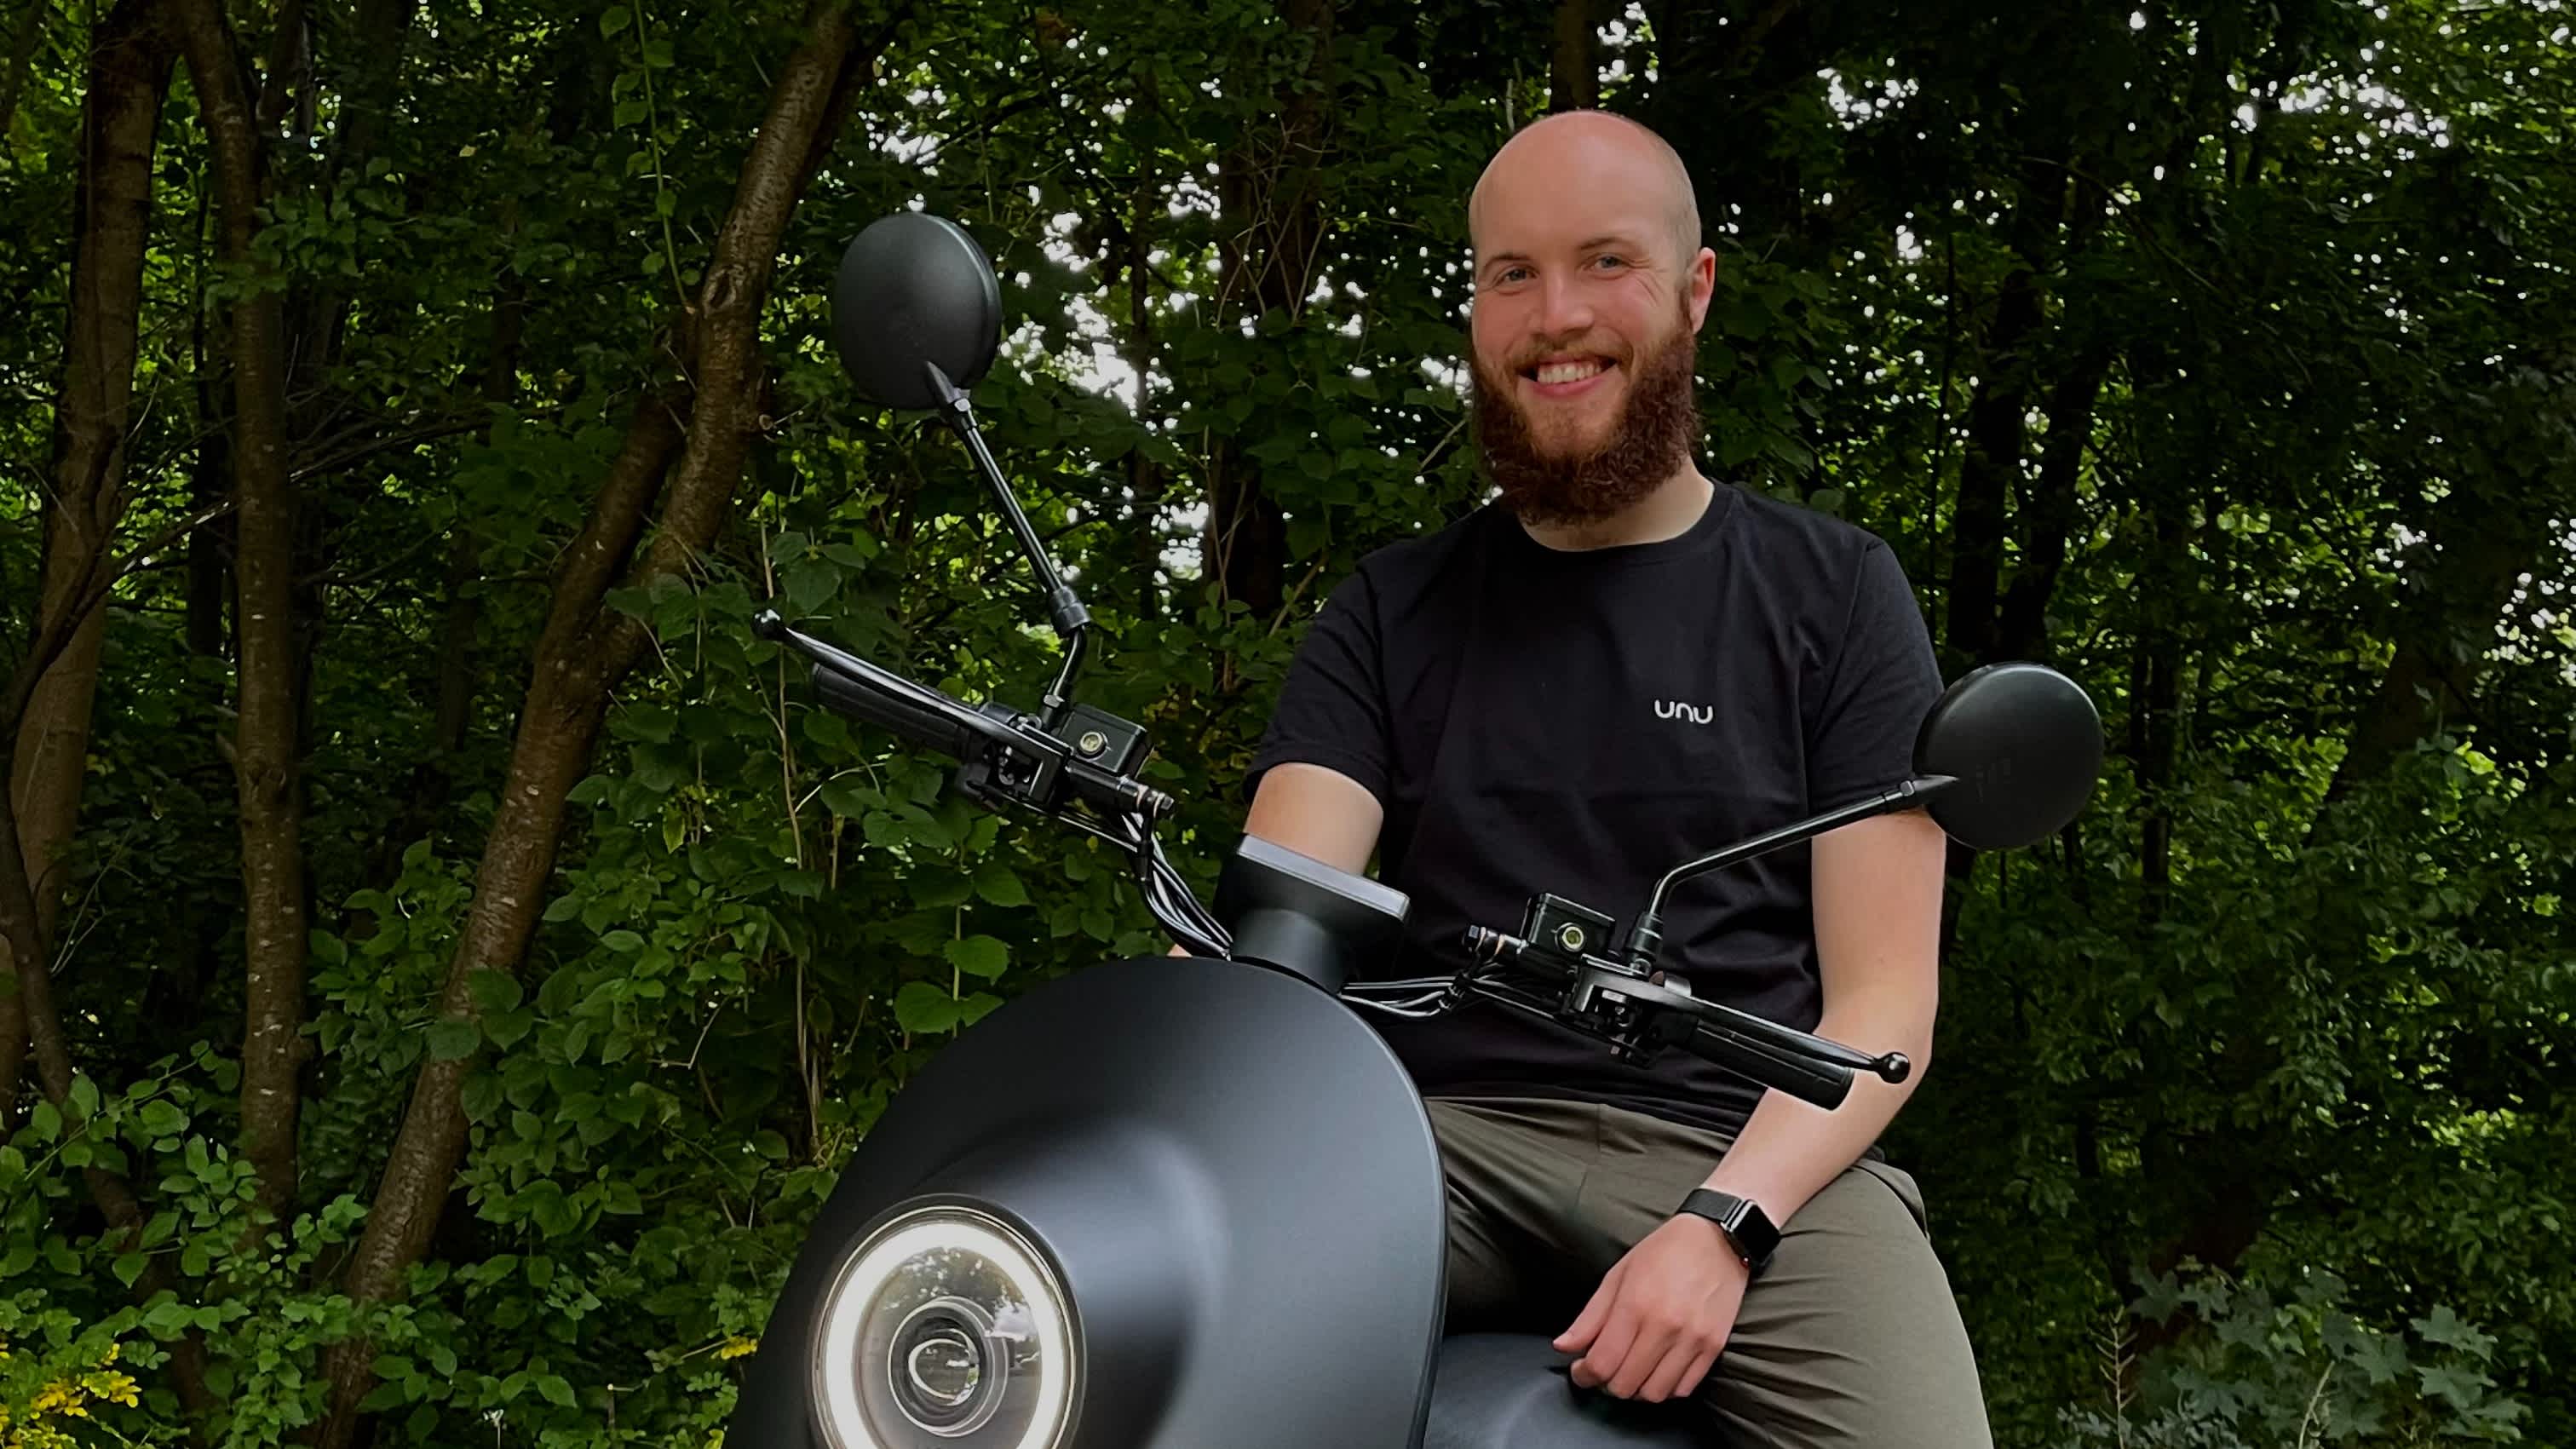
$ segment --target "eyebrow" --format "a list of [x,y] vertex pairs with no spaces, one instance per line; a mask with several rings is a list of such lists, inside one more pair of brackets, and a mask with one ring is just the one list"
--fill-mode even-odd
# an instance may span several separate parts
[[[1641,249],[1641,244],[1628,234],[1620,233],[1595,235],[1578,244],[1577,251],[1588,251],[1605,246],[1618,246],[1633,249]],[[1490,254],[1479,266],[1505,261],[1528,261],[1533,259],[1527,254],[1515,251],[1503,251]]]

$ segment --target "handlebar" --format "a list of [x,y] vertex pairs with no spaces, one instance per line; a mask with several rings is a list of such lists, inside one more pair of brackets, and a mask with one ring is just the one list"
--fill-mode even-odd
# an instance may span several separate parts
[[879,726],[912,743],[952,758],[965,758],[973,755],[979,733],[946,710],[925,706],[858,676],[839,673],[818,662],[811,667],[810,680],[821,702],[837,712]]
[[[1624,1055],[1639,1059],[1658,1047],[1679,1047],[1758,1083],[1830,1111],[1846,1100],[1856,1073],[1867,1072],[1889,1083],[1902,1083],[1911,1075],[1911,1061],[1901,1052],[1875,1056],[1696,997],[1658,973],[1650,977],[1603,958],[1543,948],[1505,933],[1470,925],[1463,935],[1471,959],[1546,977],[1562,986],[1562,1006],[1549,1008],[1550,1017],[1608,1041]],[[1527,1005],[1511,993],[1484,986],[1470,974],[1467,989],[1515,1005]]]
[[[1149,906],[1179,941],[1202,954],[1225,955],[1229,934],[1196,901],[1162,855],[1151,826],[1174,802],[1123,771],[1142,757],[1143,739],[1125,722],[1053,699],[1046,722],[995,703],[974,707],[799,631],[768,609],[752,619],[754,633],[806,657],[816,694],[828,707],[961,762],[960,789],[982,804],[1022,806],[1081,827],[1130,853]],[[1651,948],[1624,962],[1591,953],[1594,943],[1607,944],[1609,918],[1549,895],[1534,900],[1527,930],[1544,944],[1471,925],[1464,936],[1471,959],[1550,978],[1554,999],[1539,999],[1481,977],[1474,967],[1459,975],[1446,995],[1452,1003],[1470,992],[1605,1040],[1625,1059],[1641,1060],[1660,1047],[1681,1047],[1747,1079],[1831,1111],[1844,1101],[1859,1070],[1902,1083],[1912,1068],[1901,1053],[1875,1057],[1691,995],[1686,985],[1650,970]],[[1109,831],[1060,809],[1068,796],[1108,818]],[[1358,1004],[1379,1004],[1346,990]]]
[[972,707],[793,628],[772,610],[763,610],[751,621],[756,635],[795,650],[811,662],[810,681],[823,702],[839,713],[881,726],[908,742],[974,766],[998,748],[1018,768],[997,770],[1000,794],[1052,814],[1059,793],[1068,793],[1102,813],[1134,812],[1157,818],[1173,808],[1171,797],[1128,776],[1084,759],[1082,747],[1057,740],[1028,716],[1000,705]]
[[1828,1111],[1838,1108],[1849,1094],[1856,1073],[1852,1067],[1795,1056],[1748,1037],[1704,1022],[1696,1024],[1683,1017],[1666,1017],[1667,1041],[1737,1073]]

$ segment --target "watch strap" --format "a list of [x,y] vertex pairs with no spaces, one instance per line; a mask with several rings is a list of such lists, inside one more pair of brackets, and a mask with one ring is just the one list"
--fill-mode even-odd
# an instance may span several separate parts
[[1737,1255],[1756,1275],[1767,1267],[1781,1237],[1778,1229],[1759,1206],[1748,1200],[1712,1189],[1695,1189],[1685,1198],[1678,1211],[1708,1218],[1724,1233]]

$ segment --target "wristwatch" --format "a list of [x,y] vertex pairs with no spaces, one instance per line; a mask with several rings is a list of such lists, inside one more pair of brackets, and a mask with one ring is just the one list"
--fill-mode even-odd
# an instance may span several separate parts
[[1702,1187],[1689,1193],[1677,1211],[1705,1217],[1716,1223],[1751,1273],[1758,1275],[1769,1263],[1781,1233],[1759,1206],[1738,1196]]

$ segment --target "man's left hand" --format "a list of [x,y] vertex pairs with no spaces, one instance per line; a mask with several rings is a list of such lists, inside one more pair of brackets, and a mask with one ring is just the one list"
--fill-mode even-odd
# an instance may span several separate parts
[[1695,1215],[1676,1215],[1635,1244],[1608,1273],[1573,1325],[1553,1341],[1558,1351],[1581,1354],[1569,1370],[1576,1385],[1603,1388],[1613,1396],[1656,1402],[1691,1394],[1722,1351],[1734,1325],[1750,1274],[1716,1223]]

